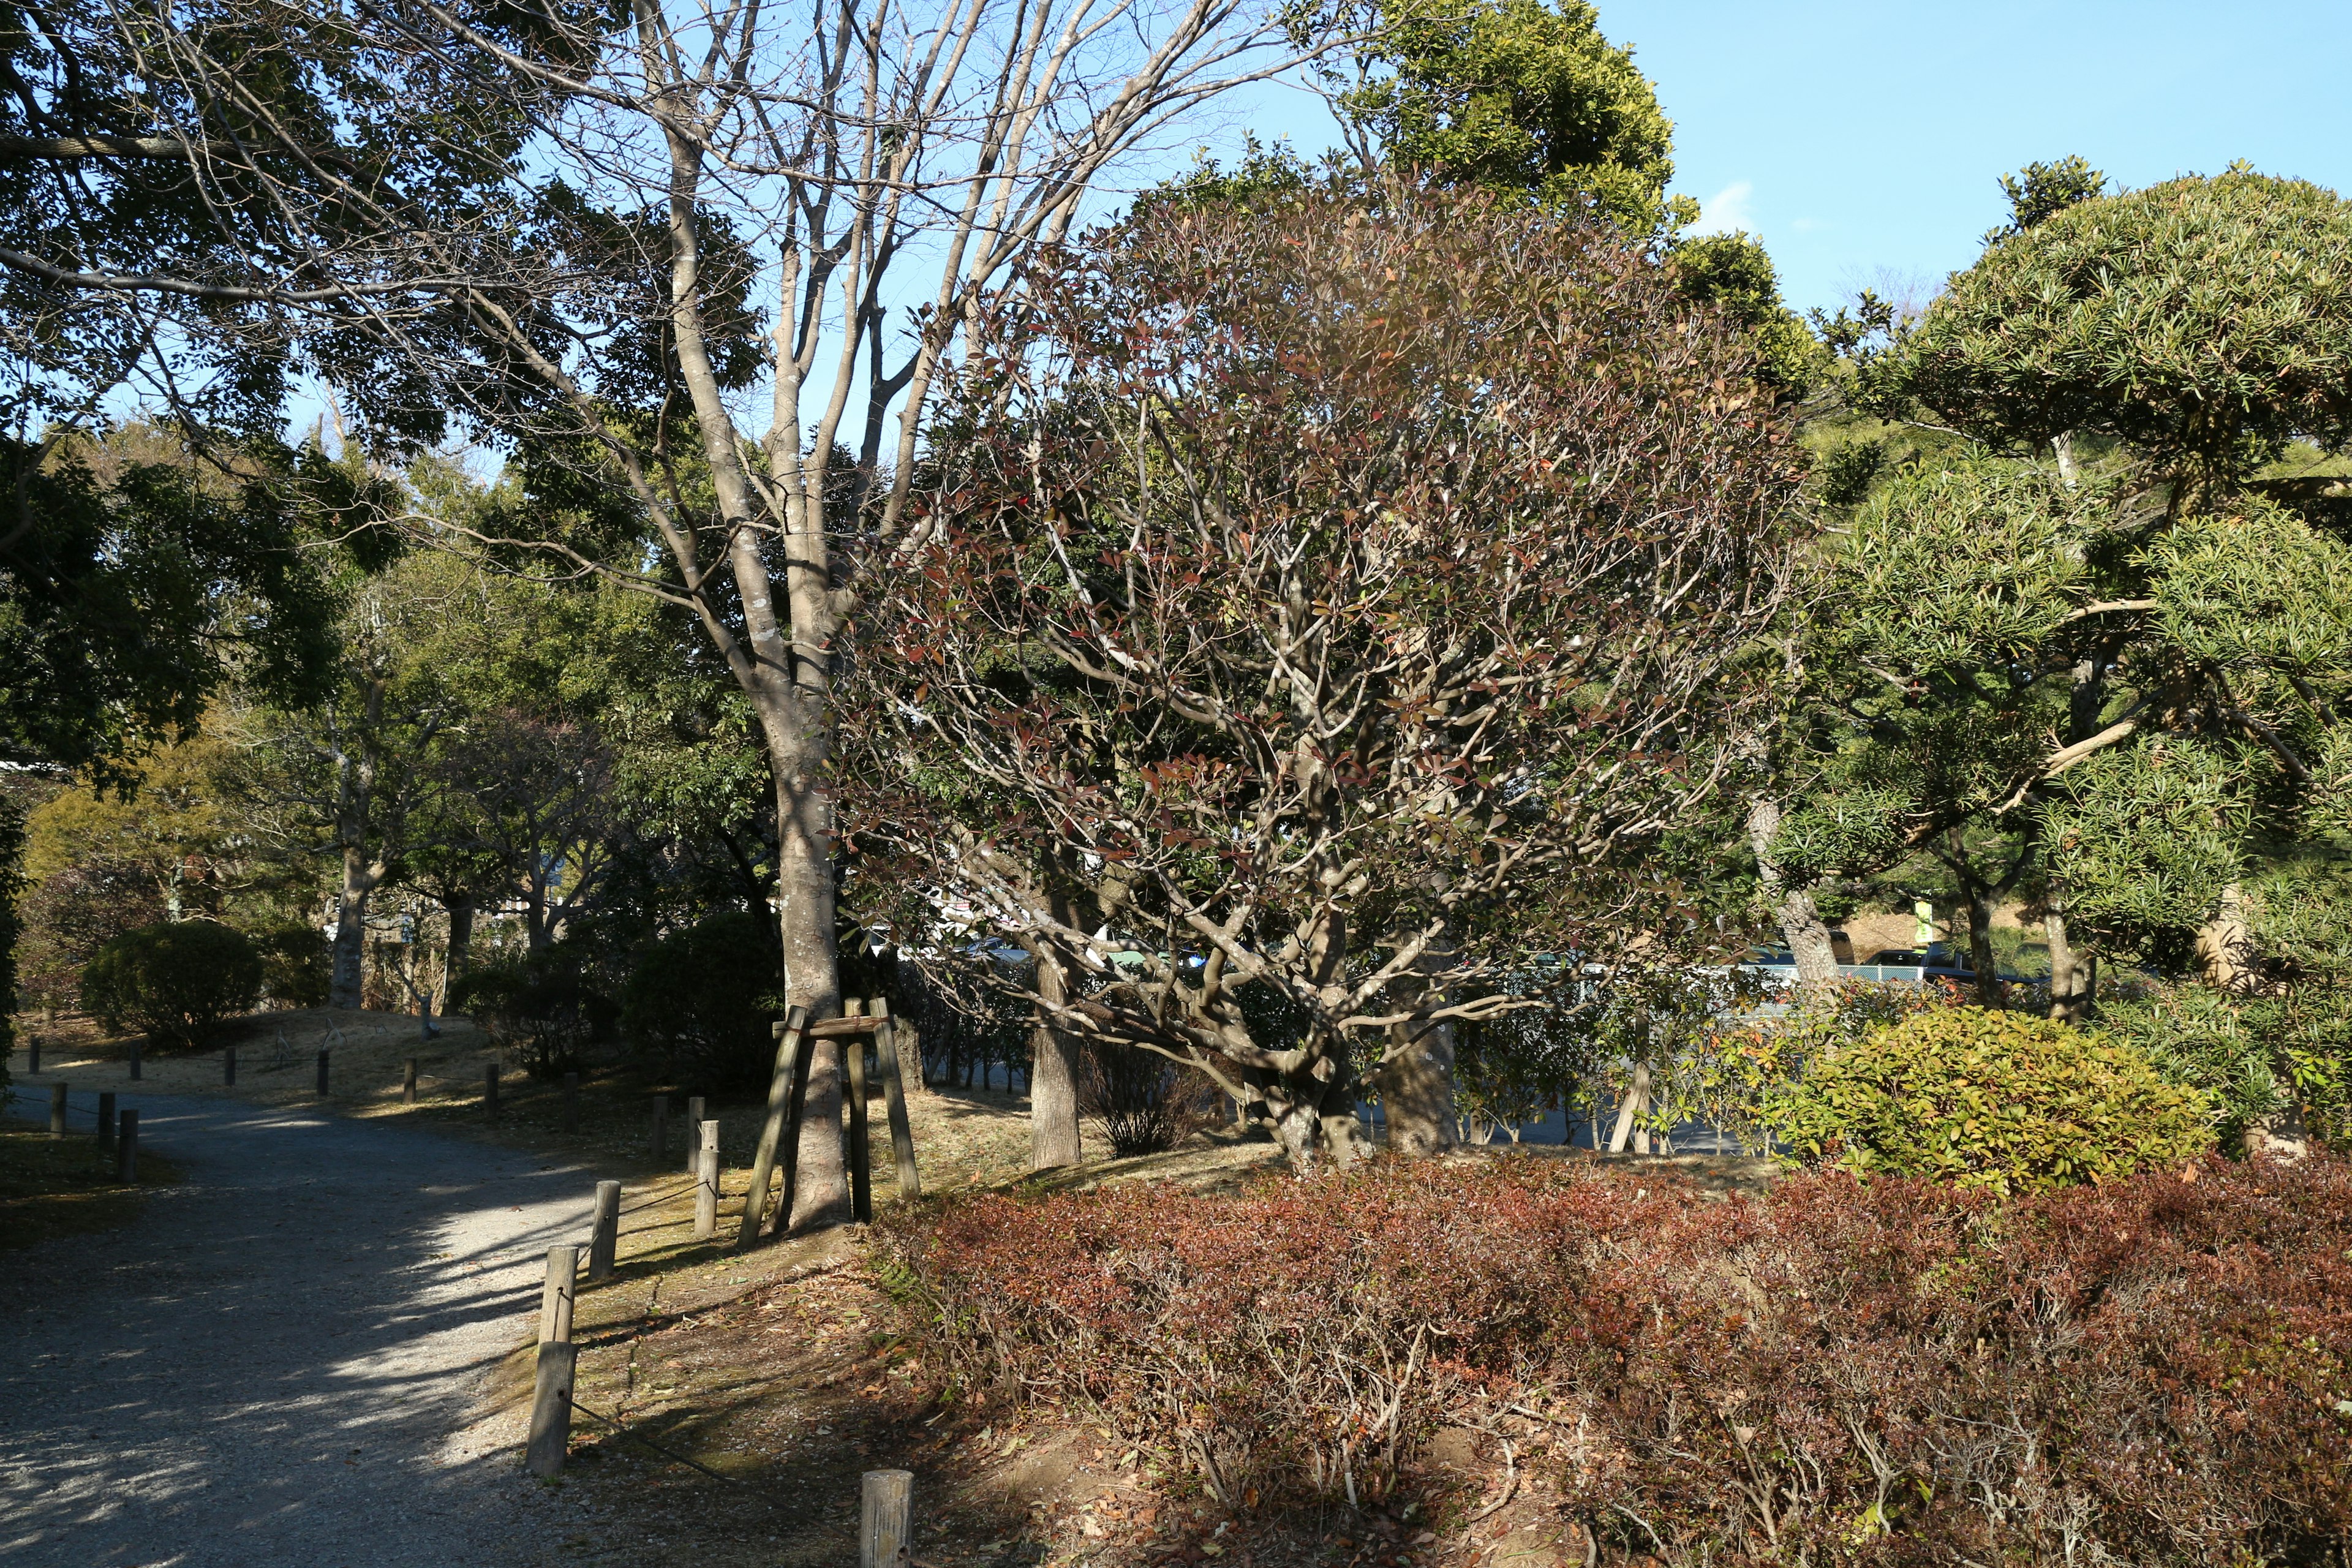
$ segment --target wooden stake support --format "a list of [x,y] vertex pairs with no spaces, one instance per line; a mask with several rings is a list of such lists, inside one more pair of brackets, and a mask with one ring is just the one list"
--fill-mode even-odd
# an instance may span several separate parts
[[64,1139],[67,1134],[67,1121],[68,1100],[68,1085],[63,1081],[50,1085],[49,1121],[48,1131],[53,1139]]
[[316,1075],[316,1093],[321,1097],[327,1097],[330,1091],[330,1067],[331,1054],[328,1049],[320,1049],[317,1054]]
[[101,1091],[98,1097],[98,1147],[102,1152],[111,1151],[116,1141],[116,1112],[117,1096],[114,1091]]
[[[852,1037],[843,1043],[848,1090],[848,1156],[853,1222],[862,1224],[872,1222],[870,1144],[866,1100],[866,1038]],[[845,1002],[845,1016],[855,1018],[864,1011],[864,1000],[853,998]]]
[[565,1136],[576,1135],[579,1130],[579,1092],[581,1075],[575,1070],[564,1074],[562,1083],[561,1104],[561,1131]]
[[496,1064],[488,1064],[485,1069],[485,1082],[484,1103],[487,1119],[494,1123],[498,1119],[499,1112],[499,1069]]
[[651,1157],[656,1166],[667,1159],[668,1097],[666,1092],[652,1096]]
[[806,1010],[797,1005],[792,1007],[784,1023],[775,1026],[776,1047],[763,1122],[756,1147],[736,1246],[740,1251],[755,1244],[763,1233],[764,1207],[781,1144],[789,1137],[786,1168],[783,1225],[788,1224],[806,1070],[802,1064],[804,1044],[814,1044],[805,1028]]
[[233,1044],[223,1048],[223,1085],[233,1087],[236,1081],[236,1049]]
[[139,1112],[136,1109],[124,1109],[120,1114],[120,1126],[116,1150],[117,1161],[117,1181],[125,1184],[135,1184],[137,1177],[137,1152]]
[[898,1198],[911,1202],[921,1195],[898,1046],[898,1027],[888,1013],[887,1000],[877,997],[871,1002],[875,1019],[877,1064],[882,1076],[887,1114],[896,1163]]
[[699,1148],[699,1127],[704,1119],[705,1097],[695,1096],[687,1099],[686,1134],[683,1168],[688,1174],[695,1173],[698,1168]]

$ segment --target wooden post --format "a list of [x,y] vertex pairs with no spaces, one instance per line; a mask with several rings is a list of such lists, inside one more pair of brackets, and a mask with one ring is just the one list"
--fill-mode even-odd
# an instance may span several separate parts
[[548,1341],[538,1347],[534,1395],[526,1450],[526,1469],[533,1476],[551,1480],[562,1473],[568,1447],[570,1413],[577,1350],[570,1341]]
[[697,1186],[695,1239],[703,1240],[715,1237],[719,1193],[719,1121],[714,1119],[698,1122]]
[[142,1079],[142,1040],[135,1037],[129,1047],[128,1077],[131,1080],[137,1081]]
[[233,1087],[236,1081],[236,1049],[233,1044],[223,1047],[223,1085]]
[[330,1074],[330,1050],[322,1048],[317,1053],[316,1074],[316,1093],[322,1098],[329,1094]]
[[667,1159],[668,1097],[665,1092],[654,1095],[652,1104],[651,1158],[657,1166]]
[[762,1235],[765,1204],[792,1100],[801,1041],[806,1027],[806,1008],[794,1005],[782,1023],[774,1026],[776,1047],[763,1122],[757,1143],[736,1245],[739,1250],[752,1246]]
[[137,1177],[137,1147],[139,1113],[136,1109],[127,1108],[120,1112],[120,1128],[116,1149],[118,1183],[135,1184]]
[[404,1063],[402,1096],[402,1104],[406,1105],[415,1105],[416,1099],[419,1063],[417,1058],[413,1057],[406,1059]]
[[[849,1156],[854,1222],[869,1224],[872,1218],[870,1143],[866,1104],[866,1039],[854,1035],[844,1041],[844,1058],[848,1078]],[[852,1017],[863,1014],[864,1001],[853,998],[845,1002],[845,1013]]]
[[28,1037],[27,1046],[28,1057],[27,1076],[37,1076],[41,1073],[40,1058],[42,1039],[38,1034],[33,1034]]
[[564,1073],[562,1084],[561,1116],[561,1131],[566,1135],[575,1135],[579,1129],[579,1090],[581,1076],[576,1070]]
[[698,1171],[700,1126],[704,1119],[705,1097],[696,1096],[688,1098],[686,1122],[688,1136],[685,1142],[684,1170],[690,1174]]
[[101,1091],[98,1097],[98,1147],[102,1152],[110,1151],[114,1146],[116,1139],[116,1106],[117,1097],[115,1091]]
[[871,1006],[877,1018],[876,1039],[877,1064],[882,1075],[887,1117],[897,1168],[898,1193],[901,1201],[913,1201],[921,1195],[898,1046],[898,1026],[888,1014],[887,999],[875,998]]
[[596,1184],[588,1272],[591,1280],[600,1280],[610,1277],[614,1270],[617,1244],[617,1229],[622,1184],[616,1180],[605,1180]]
[[863,1473],[859,1568],[908,1568],[911,1552],[911,1471],[903,1470],[877,1470]]
[[49,1123],[49,1135],[55,1139],[64,1139],[67,1134],[67,1122],[68,1087],[67,1083],[60,1081],[50,1086]]
[[812,1073],[816,1039],[813,1026],[803,1026],[792,1064],[792,1088],[778,1157],[782,1173],[781,1191],[775,1217],[766,1234],[781,1237],[788,1230],[796,1194],[797,1169],[808,1086]]
[[493,1122],[497,1121],[499,1112],[499,1069],[496,1063],[486,1065],[484,1103],[487,1119]]
[[540,1343],[571,1341],[579,1250],[576,1246],[560,1245],[548,1249],[539,1333]]

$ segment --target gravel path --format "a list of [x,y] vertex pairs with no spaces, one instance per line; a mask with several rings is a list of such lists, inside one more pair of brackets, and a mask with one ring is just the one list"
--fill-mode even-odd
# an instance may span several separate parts
[[[0,1561],[89,1568],[285,1564],[311,1568],[529,1563],[569,1535],[573,1506],[521,1475],[518,1416],[485,1415],[490,1373],[530,1331],[548,1245],[585,1238],[593,1176],[586,1169],[415,1130],[216,1100],[132,1093],[142,1144],[179,1164],[187,1181],[157,1193],[133,1226],[0,1256]],[[79,1125],[95,1097],[75,1094]]]

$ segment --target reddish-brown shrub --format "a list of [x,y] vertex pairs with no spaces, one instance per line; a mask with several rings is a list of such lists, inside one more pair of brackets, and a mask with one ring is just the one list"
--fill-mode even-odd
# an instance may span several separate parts
[[1602,1540],[1671,1561],[2342,1563],[2352,1536],[2352,1166],[2331,1156],[2292,1168],[2203,1165],[2010,1202],[1917,1183],[1820,1175],[1783,1181],[1762,1197],[1716,1200],[1655,1174],[1608,1175],[1533,1159],[1487,1166],[1389,1163],[1342,1180],[1269,1183],[1241,1196],[1204,1198],[1134,1186],[1040,1199],[980,1197],[892,1234],[897,1263],[919,1280],[930,1335],[967,1380],[1084,1404],[1181,1452],[1219,1494],[1388,1489],[1416,1444],[1444,1421],[1532,1424],[1538,1466]]

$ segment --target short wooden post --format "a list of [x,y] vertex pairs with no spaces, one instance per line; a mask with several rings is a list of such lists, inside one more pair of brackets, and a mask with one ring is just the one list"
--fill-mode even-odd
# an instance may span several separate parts
[[575,1245],[559,1245],[548,1249],[539,1334],[540,1343],[571,1341],[579,1249]]
[[568,1447],[570,1416],[577,1350],[571,1342],[550,1340],[538,1347],[534,1395],[526,1450],[526,1469],[535,1477],[551,1479],[562,1474]]
[[763,1121],[755,1150],[744,1206],[736,1243],[739,1249],[751,1247],[761,1236],[767,1194],[791,1104],[801,1042],[806,1028],[806,1009],[796,1005],[789,1010],[786,1020],[773,1027],[777,1042]]
[[898,1193],[901,1201],[911,1201],[920,1197],[920,1188],[898,1046],[898,1024],[889,1015],[886,999],[877,997],[871,1005],[877,1019],[876,1037],[877,1065],[882,1075],[887,1111],[897,1170]]
[[121,1111],[119,1133],[116,1149],[118,1183],[135,1184],[137,1177],[137,1152],[139,1112],[136,1109],[127,1108]]
[[418,1058],[411,1057],[404,1061],[402,1094],[402,1104],[406,1105],[415,1105],[416,1099],[419,1063]]
[[667,1092],[654,1095],[652,1101],[651,1159],[657,1165],[667,1159],[668,1098]]
[[561,1094],[561,1131],[566,1135],[575,1135],[579,1130],[579,1091],[581,1076],[576,1070],[563,1074]]
[[49,1122],[49,1135],[57,1140],[67,1136],[67,1119],[68,1098],[68,1085],[63,1081],[50,1085]]
[[685,1142],[684,1170],[690,1174],[698,1171],[700,1126],[704,1119],[705,1097],[696,1096],[688,1098],[686,1121],[688,1136]]
[[129,1048],[128,1077],[131,1080],[137,1081],[142,1079],[142,1040],[134,1038]]
[[[844,1040],[844,1057],[848,1080],[848,1148],[852,1197],[852,1219],[857,1223],[870,1223],[872,1218],[870,1144],[867,1118],[866,1058],[866,1040],[855,1035]],[[845,1012],[853,1017],[863,1013],[864,1002],[854,998],[845,1002]]]
[[496,1063],[486,1065],[484,1103],[487,1120],[494,1122],[498,1120],[499,1112],[499,1069]]
[[101,1152],[110,1151],[114,1147],[116,1137],[116,1108],[117,1097],[115,1091],[100,1091],[98,1097],[98,1147]]
[[316,1072],[316,1091],[319,1096],[325,1097],[330,1093],[330,1050],[322,1048],[317,1053]]
[[236,1081],[236,1049],[233,1044],[223,1048],[223,1081],[225,1086],[234,1086]]
[[605,1180],[596,1184],[588,1272],[591,1280],[600,1280],[610,1277],[614,1270],[617,1247],[617,1229],[622,1184],[616,1180]]
[[697,1163],[698,1179],[696,1201],[695,1238],[702,1241],[715,1237],[719,1193],[719,1122],[715,1119],[697,1122]]
[[908,1568],[911,1553],[911,1471],[896,1469],[863,1473],[859,1568]]
[[27,1076],[37,1076],[41,1071],[40,1059],[42,1040],[38,1033],[28,1037],[27,1047],[28,1057]]

